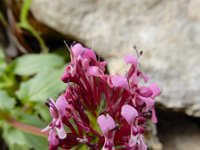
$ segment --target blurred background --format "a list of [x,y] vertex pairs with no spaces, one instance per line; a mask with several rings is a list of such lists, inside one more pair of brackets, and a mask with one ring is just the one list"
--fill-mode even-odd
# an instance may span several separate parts
[[200,137],[200,74],[200,0],[112,0],[108,1],[98,0],[58,0],[54,1],[46,0],[1,0],[0,3],[0,138],[0,149],[5,150],[26,150],[31,149],[40,150],[47,149],[46,135],[39,131],[47,125],[50,120],[48,110],[44,104],[48,97],[57,98],[58,92],[63,90],[64,86],[59,79],[67,62],[69,62],[69,53],[63,41],[69,45],[76,41],[95,50],[100,57],[108,62],[108,71],[112,74],[124,74],[128,68],[123,61],[123,57],[128,54],[136,55],[133,45],[136,45],[138,50],[142,50],[143,54],[140,61],[142,70],[149,75],[152,80],[158,83],[162,90],[161,96],[157,100],[156,106],[159,123],[155,126],[150,124],[147,129],[146,137],[146,141],[151,149],[158,150],[199,150],[200,145],[199,141]]

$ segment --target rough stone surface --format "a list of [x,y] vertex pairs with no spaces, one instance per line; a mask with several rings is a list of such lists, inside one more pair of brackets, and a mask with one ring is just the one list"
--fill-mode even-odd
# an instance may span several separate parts
[[111,73],[124,73],[127,67],[122,60],[122,56],[129,54],[134,54],[132,47],[135,44],[145,52],[140,61],[142,69],[154,79],[163,89],[162,95],[158,100],[159,103],[168,108],[184,111],[187,114],[200,117],[200,31],[200,15],[199,11],[200,5],[200,0],[133,0],[111,0],[107,1],[97,0],[59,0],[55,1],[43,0],[33,0],[32,6],[31,10],[36,19],[66,35],[74,37],[88,46],[94,49],[104,58],[109,62],[109,68]]

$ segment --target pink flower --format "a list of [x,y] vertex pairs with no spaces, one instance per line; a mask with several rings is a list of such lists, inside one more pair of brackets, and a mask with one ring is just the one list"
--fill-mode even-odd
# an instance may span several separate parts
[[137,144],[136,143],[137,138],[134,132],[136,132],[137,135],[137,130],[135,126],[136,117],[138,117],[138,113],[136,109],[133,107],[127,104],[123,106],[121,111],[121,115],[124,117],[127,122],[131,127],[131,133],[129,141],[129,147],[133,147]]
[[78,59],[76,60],[83,59],[92,59],[96,60],[96,56],[94,52],[90,49],[84,47],[80,44],[75,44],[75,45],[71,47],[72,53],[74,58]]
[[138,115],[138,114],[137,110],[133,107],[127,104],[123,106],[121,112],[121,114],[126,120],[129,124],[130,125],[132,126],[135,120]]
[[150,85],[150,89],[151,89],[153,93],[152,93],[151,97],[154,98],[160,94],[161,92],[160,88],[158,87],[156,83],[151,83]]
[[154,106],[155,102],[155,97],[159,95],[161,91],[160,90],[158,86],[156,85],[158,84],[152,83],[151,83],[149,87],[150,88],[144,87],[140,87],[142,88],[138,89],[138,94],[141,95],[137,97],[142,100],[145,104],[145,107],[143,109],[144,112],[148,112],[150,109],[152,112],[152,116],[151,120],[155,123],[157,123],[157,119]]
[[[59,148],[69,149],[84,144],[90,149],[99,150],[99,149],[108,150],[113,150],[117,147],[129,150],[146,150],[147,148],[143,139],[143,134],[145,130],[145,124],[150,116],[153,123],[157,122],[155,110],[155,98],[160,94],[160,90],[155,83],[147,84],[149,79],[140,69],[138,59],[133,56],[126,56],[125,62],[131,66],[126,75],[109,75],[105,73],[106,62],[97,60],[96,56],[93,50],[84,47],[80,44],[74,44],[70,50],[71,61],[67,66],[61,79],[68,85],[64,93],[60,96],[56,102],[50,99],[47,104],[49,107],[52,120],[46,129],[49,130],[49,138],[48,138],[50,150],[55,150]],[[141,80],[145,80],[145,83],[141,84]],[[98,125],[100,127],[101,133],[98,129]],[[64,125],[67,130],[65,131]],[[101,114],[106,114],[105,116]]]
[[52,122],[45,128],[42,131],[50,130],[49,135],[49,140],[53,145],[57,143],[58,139],[56,137],[56,133],[57,131],[58,138],[63,139],[67,137],[67,135],[64,129],[62,121],[62,117],[65,116],[67,107],[68,107],[68,104],[64,96],[62,94],[55,103],[51,98],[47,104],[49,107],[51,116],[53,117]]
[[131,64],[132,65],[136,68],[138,64],[138,61],[136,57],[130,55],[126,55],[128,56],[125,56],[125,61],[127,64]]
[[105,138],[105,142],[103,148],[103,150],[114,150],[114,142],[113,142],[115,131],[112,130],[115,129],[116,126],[114,121],[112,117],[108,114],[106,116],[102,115],[100,115],[97,119],[97,121],[103,134]]
[[[151,85],[150,83],[150,87],[153,93],[151,96],[153,98],[151,99],[155,99],[156,96],[160,95],[161,91],[159,87],[158,87],[156,83],[152,83]],[[151,119],[153,123],[157,123],[157,119],[155,109],[153,106],[152,111],[152,115]]]
[[127,78],[122,76],[116,75],[115,76],[111,76],[111,80],[113,87],[119,87],[128,89],[129,87]]
[[140,130],[138,123],[137,125],[138,121],[138,115],[139,115],[136,109],[133,107],[127,104],[122,107],[121,115],[125,118],[125,119],[127,122],[131,127],[131,133],[130,138],[128,143],[128,147],[131,148],[135,149],[134,150],[138,148],[138,150],[146,150],[147,148],[145,144],[144,145],[143,137],[140,133],[141,128]]
[[137,89],[137,93],[142,96],[144,97],[148,97],[152,96],[153,92],[152,92],[151,88],[145,87],[141,87]]
[[103,75],[104,73],[103,72],[99,67],[95,66],[91,66],[87,68],[87,74],[90,76],[98,76],[96,77]]
[[50,150],[57,149],[57,148],[59,144],[59,139],[57,137],[55,130],[51,130],[49,131],[48,142],[50,143],[49,148]]

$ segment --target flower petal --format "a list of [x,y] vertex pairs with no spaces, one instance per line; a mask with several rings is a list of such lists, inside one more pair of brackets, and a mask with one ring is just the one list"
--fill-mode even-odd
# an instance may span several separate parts
[[50,142],[50,147],[54,147],[58,145],[59,143],[59,142],[56,136],[57,136],[55,130],[50,130],[48,138],[49,144]]
[[68,105],[69,105],[67,101],[63,95],[59,96],[59,97],[56,102],[56,108],[57,108],[59,112],[61,117],[65,115],[66,113],[66,109]]
[[144,142],[143,135],[140,135],[139,138],[139,142],[138,149],[141,150],[147,150],[147,147],[145,143]]
[[134,147],[135,146],[137,142],[137,137],[139,136],[135,135],[132,135],[132,133],[128,143],[129,147]]
[[135,119],[138,115],[138,114],[137,110],[133,107],[127,104],[123,106],[121,111],[121,115],[125,118],[129,125],[132,125]]
[[152,96],[152,98],[154,98],[160,94],[161,92],[161,91],[157,84],[156,83],[152,83],[150,86],[151,89],[153,93]]
[[129,87],[127,78],[122,76],[116,75],[111,77],[111,81],[114,87],[118,87],[127,88]]
[[96,56],[93,50],[86,48],[83,49],[85,50],[83,54],[83,58],[91,59],[96,60]]
[[99,67],[95,66],[92,66],[88,68],[87,71],[88,75],[93,76],[99,76],[103,74],[101,70],[100,71]]
[[135,66],[136,67],[138,63],[138,61],[137,57],[131,56],[132,55],[129,55],[125,56],[125,61],[127,64],[131,64]]
[[141,87],[137,89],[138,94],[142,95],[140,96],[148,97],[152,96],[153,93],[151,89],[147,87]]
[[116,127],[115,123],[112,117],[108,114],[106,116],[102,115],[100,115],[97,119],[97,121],[102,132],[105,137],[108,132]]
[[45,132],[50,130],[51,128],[49,125],[47,126],[41,130],[41,132]]
[[149,77],[143,73],[139,71],[140,75],[143,79],[146,84],[149,80]]
[[60,139],[64,139],[68,136],[67,135],[64,129],[62,122],[60,120],[60,124],[59,127],[56,127],[56,130],[58,134],[58,136]]
[[147,98],[145,97],[139,96],[139,97],[143,102],[144,100],[144,102],[146,105],[143,110],[143,111],[147,112],[148,111],[154,107],[155,102],[152,98],[148,97]]
[[79,43],[75,44],[74,47],[73,45],[71,49],[72,49],[73,56],[76,58],[77,58],[81,55],[82,55],[84,51],[84,47],[80,44]]

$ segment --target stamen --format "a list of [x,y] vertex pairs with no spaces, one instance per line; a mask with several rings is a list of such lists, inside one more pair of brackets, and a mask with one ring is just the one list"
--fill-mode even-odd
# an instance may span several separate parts
[[139,58],[139,55],[138,50],[136,45],[133,45],[133,48],[136,52],[137,58]]
[[134,44],[133,48],[136,52],[137,57],[139,60],[140,56],[142,56],[143,52],[144,51],[138,51],[136,44],[135,46]]

